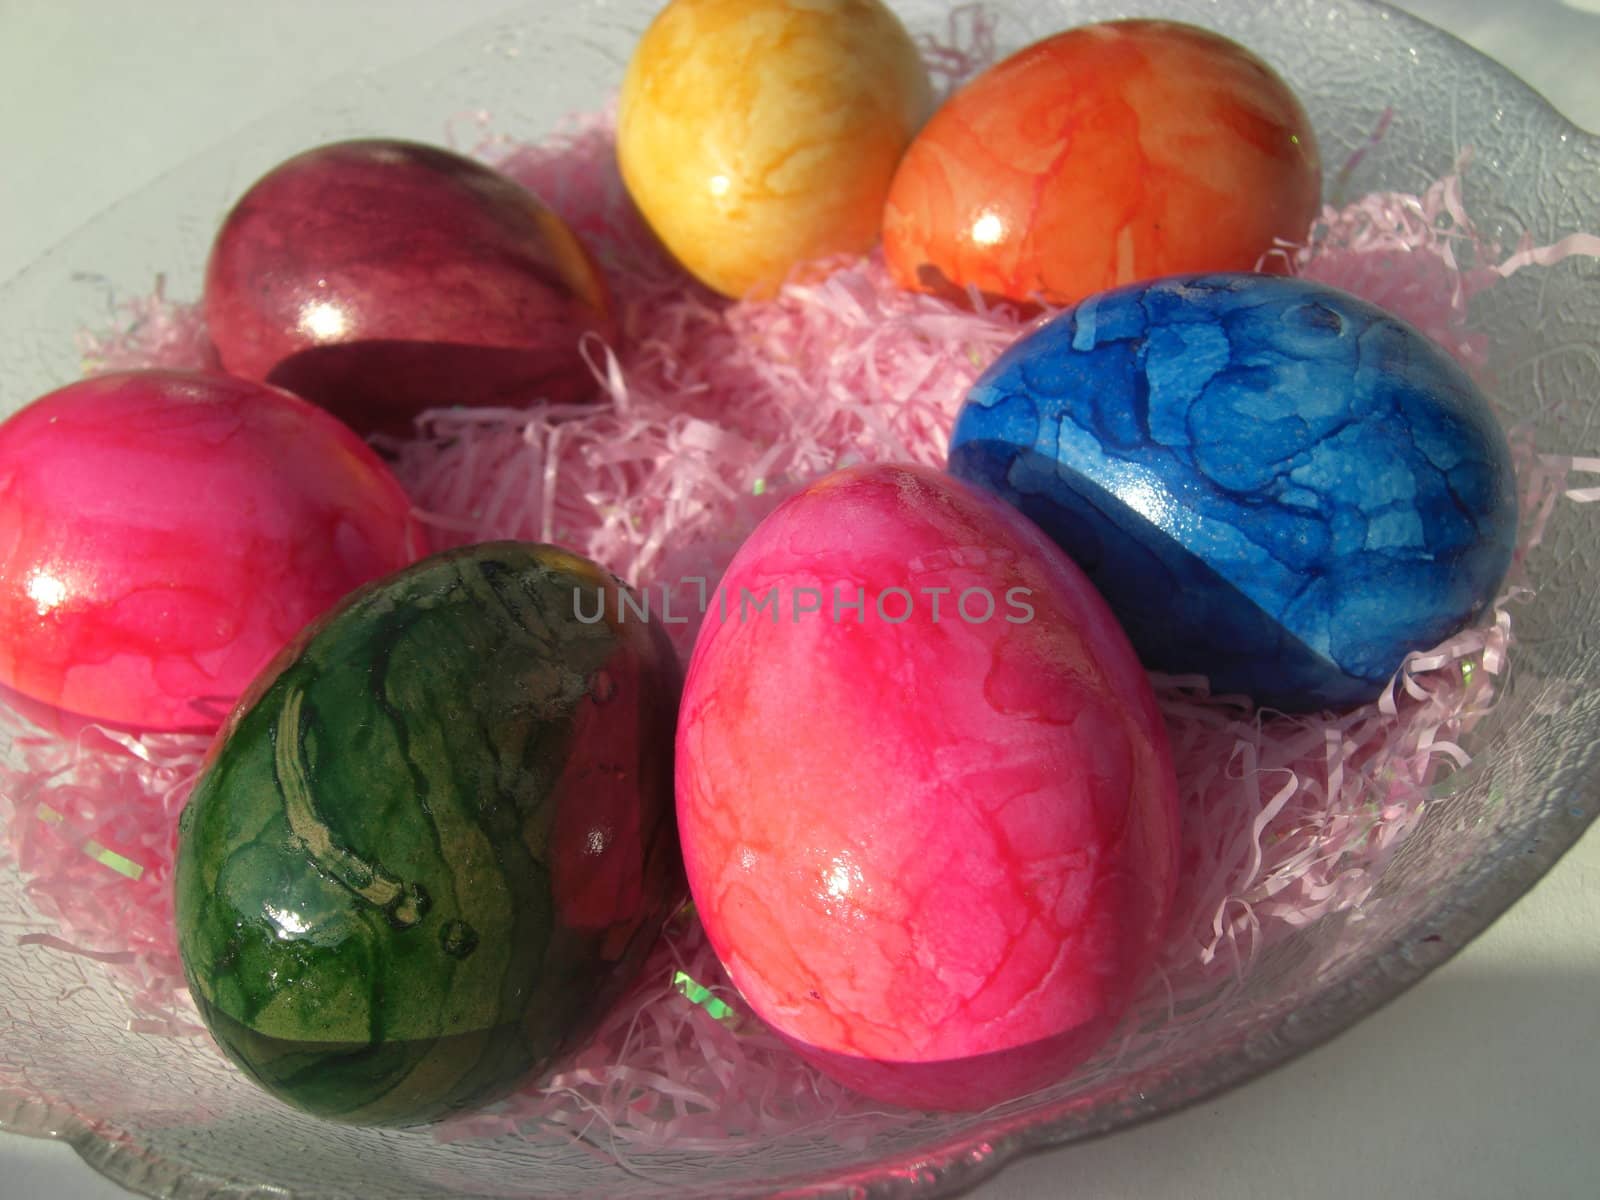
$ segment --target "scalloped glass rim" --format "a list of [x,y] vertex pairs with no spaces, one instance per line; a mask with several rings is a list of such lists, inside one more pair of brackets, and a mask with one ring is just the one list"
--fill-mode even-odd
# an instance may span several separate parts
[[[1501,752],[1462,782],[1448,809],[1464,814],[1424,823],[1418,854],[1434,852],[1469,823],[1485,850],[1458,862],[1409,909],[1376,919],[1313,993],[1264,1004],[1226,1038],[1092,1089],[936,1130],[911,1150],[823,1169],[710,1181],[677,1194],[934,1196],[970,1187],[1025,1150],[1083,1139],[1169,1112],[1246,1081],[1316,1046],[1399,994],[1470,941],[1539,879],[1600,813],[1600,692],[1588,686],[1598,662],[1584,640],[1600,626],[1600,603],[1587,595],[1585,565],[1600,556],[1600,536],[1568,512],[1559,512],[1545,546],[1554,563],[1541,579],[1541,597],[1522,617],[1515,695],[1478,744]],[[0,353],[0,414],[78,374],[69,332],[103,318],[109,297],[142,294],[160,269],[173,296],[195,296],[211,227],[245,183],[296,149],[335,137],[382,133],[441,141],[451,120],[490,103],[495,130],[528,140],[545,134],[561,114],[603,103],[657,0],[587,0],[557,13],[528,11],[454,38],[415,60],[334,84],[315,98],[256,125],[115,205],[0,288],[0,319],[12,337]],[[1449,168],[1459,144],[1477,146],[1477,167],[1466,180],[1469,207],[1485,232],[1509,242],[1525,228],[1541,242],[1600,225],[1600,140],[1569,123],[1520,79],[1451,36],[1387,6],[1362,0],[1282,0],[1242,7],[1219,0],[1154,0],[1136,5],[1102,0],[1005,1],[1001,34],[1007,48],[1080,21],[1127,15],[1169,16],[1209,26],[1247,43],[1282,72],[1305,100],[1333,169],[1361,144],[1391,101],[1399,117],[1380,152],[1368,156],[1349,183],[1351,195],[1379,187],[1416,191]],[[1520,416],[1537,414],[1544,449],[1600,448],[1600,300],[1600,272],[1591,264],[1566,263],[1539,282],[1525,275],[1497,289],[1474,315],[1492,341],[1517,348],[1503,367],[1498,398]],[[292,1192],[165,1155],[119,1127],[82,1116],[71,1105],[0,1094],[0,1128],[65,1138],[98,1170],[132,1189],[158,1196],[351,1195],[324,1188]],[[931,0],[895,3],[915,31],[942,30],[946,6]]]

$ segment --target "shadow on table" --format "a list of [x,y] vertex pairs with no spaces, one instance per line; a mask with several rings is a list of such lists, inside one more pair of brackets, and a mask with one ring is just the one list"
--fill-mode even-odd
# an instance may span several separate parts
[[[1344,1200],[1349,1196],[1484,1197],[1593,1195],[1600,1157],[1600,952],[1591,969],[1484,967],[1473,960],[1448,966],[1386,1008],[1308,1056],[1221,1098],[1161,1121],[1065,1151],[1023,1159],[974,1194],[981,1200],[1108,1200],[1112,1198],[1218,1200]],[[1505,944],[1514,934],[1495,929],[1498,957],[1509,956]]]

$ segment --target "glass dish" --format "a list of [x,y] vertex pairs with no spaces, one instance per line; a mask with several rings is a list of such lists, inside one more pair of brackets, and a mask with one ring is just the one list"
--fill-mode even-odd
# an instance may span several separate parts
[[[828,1133],[726,1155],[631,1152],[627,1170],[565,1143],[440,1144],[427,1133],[337,1128],[283,1109],[250,1088],[204,1043],[129,1034],[123,997],[94,964],[0,941],[0,1008],[10,1020],[0,1048],[0,1077],[24,1081],[0,1099],[0,1125],[67,1136],[99,1171],[136,1190],[159,1196],[281,1195],[308,1198],[566,1195],[583,1196],[944,1195],[975,1183],[1024,1149],[1093,1136],[1182,1106],[1253,1077],[1327,1039],[1415,982],[1483,929],[1551,866],[1600,810],[1600,692],[1596,692],[1600,525],[1572,506],[1558,506],[1541,552],[1538,599],[1518,610],[1518,643],[1510,692],[1471,742],[1475,765],[1451,777],[1447,802],[1433,805],[1360,911],[1312,924],[1261,961],[1222,1019],[1162,1055],[980,1115],[910,1116],[861,1144],[839,1145]],[[142,295],[159,272],[173,297],[196,296],[211,229],[243,184],[294,151],[334,137],[381,133],[436,139],[449,116],[488,107],[497,133],[536,140],[568,112],[604,104],[656,2],[585,3],[525,13],[438,47],[419,61],[350,81],[252,129],[125,200],[0,289],[0,414],[78,373],[73,330],[105,324],[107,295]],[[1600,141],[1574,128],[1514,76],[1447,35],[1381,5],[1352,0],[1278,0],[1249,6],[1202,0],[1150,0],[1137,10],[1211,26],[1246,43],[1288,78],[1312,114],[1331,178],[1392,107],[1395,117],[1379,152],[1367,154],[1345,186],[1349,195],[1380,188],[1417,192],[1449,169],[1462,145],[1475,148],[1466,201],[1485,235],[1509,245],[1525,230],[1543,245],[1579,229],[1600,230]],[[1600,264],[1571,259],[1553,269],[1521,273],[1477,300],[1474,326],[1487,336],[1502,411],[1535,421],[1542,450],[1600,446]],[[1128,14],[1130,6],[1105,0],[1007,1],[999,31],[1002,50],[1081,21]],[[12,931],[50,927],[30,906],[15,870],[0,867],[0,911]],[[914,31],[942,32],[949,6],[924,0],[896,4]]]

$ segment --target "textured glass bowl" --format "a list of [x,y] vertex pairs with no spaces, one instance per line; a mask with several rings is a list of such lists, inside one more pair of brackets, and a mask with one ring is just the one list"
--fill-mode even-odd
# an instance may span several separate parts
[[[532,1196],[942,1195],[973,1184],[1024,1149],[1085,1138],[1177,1108],[1262,1073],[1330,1037],[1403,990],[1466,944],[1541,876],[1593,819],[1600,804],[1599,590],[1600,522],[1562,504],[1541,551],[1537,601],[1518,610],[1519,644],[1510,694],[1471,744],[1477,759],[1426,816],[1361,910],[1301,930],[1260,962],[1228,1011],[1157,1060],[1123,1062],[1118,1074],[1059,1087],[981,1116],[910,1116],[860,1147],[816,1135],[712,1156],[632,1151],[627,1171],[558,1141],[441,1145],[427,1134],[338,1128],[283,1109],[248,1086],[204,1043],[128,1034],[124,1001],[92,963],[17,946],[12,934],[0,939],[0,1127],[68,1136],[88,1161],[115,1180],[151,1195],[341,1197]],[[243,185],[294,150],[342,135],[393,134],[437,140],[450,116],[487,106],[499,132],[534,140],[568,111],[596,109],[607,99],[656,0],[591,1],[527,14],[455,40],[402,67],[350,81],[244,134],[125,200],[0,290],[0,414],[77,374],[73,330],[105,323],[108,294],[140,295],[161,272],[173,297],[195,297],[212,228]],[[1397,116],[1379,152],[1368,155],[1347,185],[1351,196],[1380,187],[1416,192],[1450,168],[1461,145],[1475,148],[1466,201],[1486,234],[1509,245],[1525,230],[1543,244],[1580,229],[1600,230],[1600,141],[1572,126],[1516,77],[1449,36],[1393,10],[1360,0],[1144,0],[1009,0],[999,33],[1003,50],[1084,19],[1159,14],[1210,26],[1249,44],[1289,80],[1308,106],[1332,175],[1391,106]],[[1499,402],[1514,416],[1535,418],[1542,450],[1600,447],[1600,264],[1572,259],[1552,269],[1523,272],[1480,299],[1473,320],[1489,340]],[[0,924],[15,932],[49,927],[29,906],[14,869],[0,867]],[[949,6],[931,0],[896,2],[915,31],[943,31]]]

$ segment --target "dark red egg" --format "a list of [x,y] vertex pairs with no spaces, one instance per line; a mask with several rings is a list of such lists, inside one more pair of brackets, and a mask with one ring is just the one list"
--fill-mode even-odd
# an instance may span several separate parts
[[212,247],[203,302],[210,335],[228,372],[285,387],[335,412],[358,430],[404,431],[415,414],[427,408],[581,401],[596,391],[593,376],[579,348],[584,335],[613,336],[609,296],[603,277],[587,251],[563,220],[520,184],[480,163],[441,149],[402,141],[358,140],[315,148],[278,166],[250,188],[225,220]]

